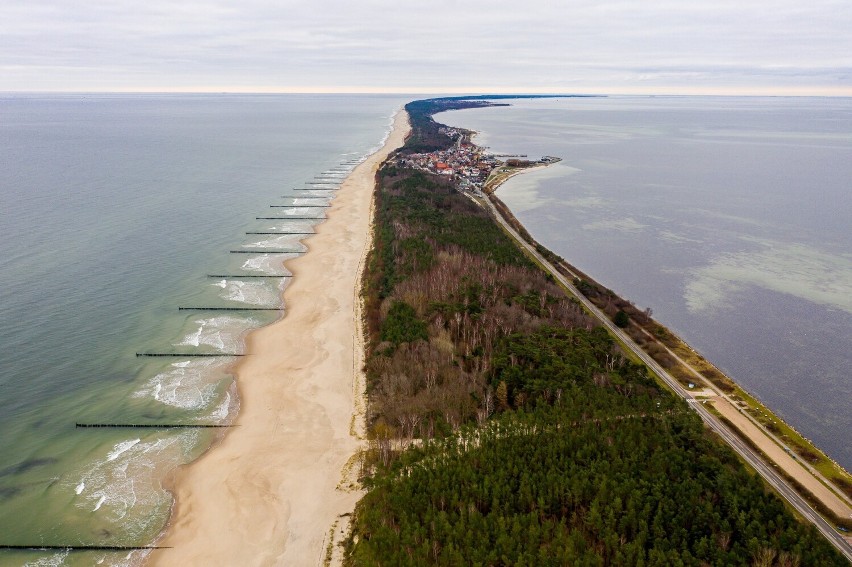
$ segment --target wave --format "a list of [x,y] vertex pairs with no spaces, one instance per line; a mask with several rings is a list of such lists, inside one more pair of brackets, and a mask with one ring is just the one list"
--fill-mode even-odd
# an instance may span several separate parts
[[[292,197],[293,205],[297,207],[300,205],[316,204],[316,198],[308,199],[297,197]],[[333,197],[330,196],[328,197],[323,196],[322,198],[326,198],[326,204],[330,203],[330,202]]]
[[186,410],[201,410],[206,408],[216,401],[218,386],[224,375],[224,370],[230,362],[210,358],[181,362],[171,364],[169,369],[159,373],[148,381],[142,388],[135,392],[132,396],[136,398],[143,398],[148,397],[169,406]]
[[24,564],[24,567],[59,567],[65,564],[65,560],[70,553],[70,550],[64,550],[49,557],[45,557],[30,561]]
[[[288,254],[270,254],[247,259],[242,265],[242,269],[249,271],[263,273],[271,275],[278,274],[290,275],[289,271],[283,268],[283,262],[288,259],[296,257],[299,254],[293,253]],[[281,227],[271,227],[274,229],[281,229]]]
[[186,430],[179,433],[170,433],[163,437],[147,440],[137,438],[118,442],[102,457],[84,464],[75,472],[69,474],[70,479],[62,484],[73,496],[73,502],[79,508],[98,515],[101,521],[112,523],[123,532],[120,539],[130,541],[149,531],[150,527],[159,524],[163,519],[157,515],[167,511],[172,498],[162,487],[160,481],[161,475],[185,461],[189,453],[198,441],[198,431]]
[[[278,307],[281,303],[280,292],[281,290],[279,286],[275,286],[272,282],[248,282],[240,280],[223,280],[224,286],[220,283],[214,284],[224,290],[220,297],[229,301],[234,301],[258,306],[273,307]],[[243,326],[243,332],[247,326],[257,326],[259,322],[252,320],[244,320],[247,324]]]
[[302,252],[306,251],[306,248],[300,241],[305,235],[287,235],[275,236],[247,244],[243,245],[244,248],[258,248],[256,249],[270,248],[274,249],[284,247],[292,249],[298,249]]
[[[256,319],[228,316],[218,316],[193,320],[197,326],[196,330],[188,334],[174,346],[210,346],[222,352],[234,352],[242,346],[241,337],[250,329],[256,327],[260,324]],[[228,282],[225,287],[227,294],[223,296],[227,299],[249,303],[258,304],[274,301],[277,297],[277,291],[270,290],[268,284],[259,283],[255,284],[242,282]]]
[[116,445],[113,450],[109,453],[107,457],[107,461],[113,461],[129,450],[134,446],[142,440],[137,438],[138,439],[123,442]]

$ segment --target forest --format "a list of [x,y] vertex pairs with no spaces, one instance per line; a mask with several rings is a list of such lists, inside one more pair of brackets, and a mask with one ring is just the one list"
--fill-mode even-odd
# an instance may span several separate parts
[[[364,295],[368,340],[366,365],[370,448],[361,465],[366,494],[356,507],[346,553],[347,565],[766,565],[846,565],[842,557],[810,526],[796,520],[781,500],[688,410],[687,405],[657,384],[644,366],[631,361],[610,336],[525,255],[483,209],[445,180],[401,167],[398,157],[391,157],[377,175],[374,246],[366,265]],[[444,145],[430,115],[466,103],[454,98],[446,102],[419,101],[408,106],[415,132],[402,152],[422,151],[424,145]]]

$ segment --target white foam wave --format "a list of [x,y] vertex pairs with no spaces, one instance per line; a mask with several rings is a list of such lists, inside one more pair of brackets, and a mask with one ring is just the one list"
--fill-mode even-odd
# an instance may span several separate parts
[[[111,567],[140,567],[145,564],[145,560],[152,551],[151,549],[144,549],[142,550],[134,550],[129,552],[124,558],[117,560],[112,557],[109,558]],[[103,564],[107,557],[105,557],[98,562],[98,565]]]
[[272,249],[282,248],[306,250],[305,246],[299,241],[304,235],[292,234],[287,234],[278,236],[271,237],[244,245],[244,248],[255,248],[259,249],[268,248],[274,248]]
[[[240,280],[229,281],[224,289],[225,293],[219,295],[224,299],[254,305],[272,307],[280,304],[279,292],[273,282],[248,282]],[[240,330],[244,331],[246,327],[244,324]]]
[[272,225],[267,228],[271,231],[294,232],[312,232],[314,224],[302,221],[291,221],[287,219],[281,219],[288,222]]
[[[315,207],[300,207],[295,206],[282,209],[282,211],[285,216],[312,216],[319,216],[317,212]],[[335,187],[340,184],[328,184],[330,185],[334,185]],[[332,188],[328,188],[329,190]]]
[[[68,476],[79,478],[77,482],[63,482],[62,486],[75,493],[75,505],[88,513],[97,512],[102,521],[115,523],[116,527],[125,533],[121,536],[131,539],[149,531],[156,524],[162,521],[162,514],[171,503],[171,497],[162,487],[158,475],[184,461],[198,439],[198,432],[187,430],[150,441],[130,440],[119,442],[103,457],[82,464],[80,468]],[[78,490],[85,485],[86,491]]]
[[269,248],[277,248],[284,247],[292,249],[305,249],[303,245],[299,242],[301,235],[282,235],[280,236],[276,236],[250,243],[244,245],[244,248],[254,248],[258,249]]
[[[184,345],[197,347],[203,345],[211,346],[223,352],[232,352],[240,347],[240,336],[249,329],[258,325],[258,321],[250,318],[243,318],[224,316],[194,320],[198,326],[196,330],[186,335],[176,346]],[[266,298],[272,304],[277,296],[277,292],[272,287],[262,283],[256,284],[267,290],[267,297],[263,297],[249,284],[242,282],[230,282],[225,295],[221,296],[228,299],[250,303],[257,303]],[[250,286],[244,291],[244,285]]]
[[23,567],[59,567],[63,565],[71,550],[66,550],[50,556],[41,558],[25,563]]
[[139,390],[132,395],[136,397],[150,397],[159,402],[169,406],[187,410],[196,410],[205,408],[215,401],[217,384],[221,379],[221,374],[214,371],[226,367],[227,362],[214,359],[200,359],[192,362],[173,363],[169,369],[154,376]]
[[302,191],[299,193],[303,197],[326,197],[331,198],[336,192],[336,188],[316,188]]
[[142,440],[137,438],[138,439],[118,443],[108,455],[107,460],[110,461],[114,461],[124,453],[140,442]]
[[[294,206],[312,204],[320,204],[316,199],[293,198],[293,202]],[[323,204],[327,205],[330,201],[332,197],[328,197]]]
[[226,392],[225,398],[223,400],[209,415],[204,417],[204,421],[209,421],[220,422],[225,420],[229,416],[231,408],[231,396],[229,392]]
[[78,496],[82,493],[85,488],[85,482],[81,481],[75,488],[75,492]]
[[270,274],[289,274],[283,267],[283,260],[294,257],[298,254],[275,254],[273,255],[260,256],[246,260],[242,265],[242,269],[249,271]]

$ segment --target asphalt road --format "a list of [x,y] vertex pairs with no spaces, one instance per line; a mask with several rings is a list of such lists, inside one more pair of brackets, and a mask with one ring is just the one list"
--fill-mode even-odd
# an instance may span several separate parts
[[773,468],[765,462],[757,452],[747,445],[699,402],[692,398],[681,386],[678,381],[634,342],[631,337],[618,327],[599,309],[590,301],[531,245],[523,239],[503,217],[487,197],[477,200],[477,202],[484,202],[501,225],[564,286],[577,298],[586,309],[669,386],[674,392],[685,400],[691,408],[695,410],[707,426],[715,432],[763,477],[784,498],[804,517],[809,521],[852,563],[852,547],[835,528],[814,511],[800,495]]

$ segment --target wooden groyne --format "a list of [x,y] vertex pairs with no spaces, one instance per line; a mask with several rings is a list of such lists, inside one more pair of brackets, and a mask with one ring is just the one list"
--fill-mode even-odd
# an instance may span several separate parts
[[229,251],[230,253],[243,254],[274,254],[295,253],[299,253],[305,250],[273,250],[259,249],[257,250],[233,250]]
[[146,550],[173,549],[171,547],[155,546],[113,546],[91,545],[47,545],[39,544],[37,545],[0,545],[0,550],[37,551],[47,551],[51,550],[68,551],[123,551]]
[[196,428],[200,429],[207,428],[229,428],[234,426],[227,424],[143,424],[121,423],[75,423],[75,428],[138,428],[161,429],[189,429]]
[[274,308],[268,307],[207,307],[201,306],[199,307],[178,307],[178,310],[195,310],[218,311],[279,311],[283,308],[276,307]]
[[245,354],[237,353],[141,353],[137,352],[135,357],[240,357],[245,356]]
[[229,278],[227,279],[236,278],[290,278],[294,276],[288,275],[283,274],[279,275],[273,275],[239,274],[207,274],[207,277],[212,278]]

